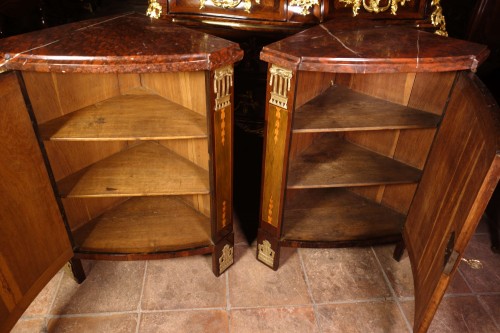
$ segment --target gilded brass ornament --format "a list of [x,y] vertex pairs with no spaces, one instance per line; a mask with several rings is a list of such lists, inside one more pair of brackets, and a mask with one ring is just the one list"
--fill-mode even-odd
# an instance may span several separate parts
[[276,107],[276,115],[275,113],[276,119],[275,123],[274,136],[274,140],[275,144],[277,144],[279,136],[280,126],[280,122],[281,114],[280,112],[282,109],[278,107]]
[[442,8],[440,4],[440,0],[434,0],[431,2],[431,6],[434,6],[434,10],[432,14],[431,15],[431,22],[436,29],[435,33],[442,36],[448,36],[448,34],[446,30],[446,25],[445,18],[442,12]]
[[[345,3],[345,6],[352,6],[353,16],[357,16],[362,5],[365,10],[372,13],[379,13],[387,11],[390,8],[392,15],[397,15],[398,5],[404,6],[406,2],[412,0],[386,0],[383,2],[380,0],[341,0],[339,1]],[[381,6],[381,2],[386,4]]]
[[258,259],[262,262],[271,267],[275,266],[274,265],[275,252],[271,247],[271,243],[264,239],[262,244],[258,244]]
[[222,273],[229,267],[233,264],[234,259],[233,252],[234,254],[233,248],[228,244],[226,244],[222,250],[222,254],[220,258],[219,259],[219,273]]
[[288,97],[287,96],[291,86],[291,79],[293,74],[291,70],[284,69],[273,64],[270,69],[270,80],[269,85],[272,86],[271,97],[269,103],[277,106],[284,109],[288,109],[287,108]]
[[[252,9],[252,4],[251,0],[211,0],[211,2],[214,6],[225,9],[233,9],[237,7],[242,3],[245,12],[250,13],[251,7]],[[200,0],[200,9],[201,9],[205,8],[206,0]],[[260,0],[255,0],[255,3],[260,4]]]
[[147,9],[146,15],[150,17],[155,19],[159,19],[162,12],[162,6],[156,1],[158,0],[149,0],[149,5]]
[[216,95],[215,106],[215,110],[223,109],[231,104],[231,91],[230,89],[233,85],[233,67],[230,65],[215,70],[214,81],[214,92]]
[[310,12],[310,8],[311,8],[316,5],[320,6],[319,5],[319,1],[317,0],[292,0],[289,2],[289,6],[296,6],[301,8],[302,9],[300,13],[301,15],[305,16],[309,14]]
[[226,127],[225,120],[225,109],[222,109],[220,113],[221,129],[221,143],[223,147],[225,144],[225,125]]

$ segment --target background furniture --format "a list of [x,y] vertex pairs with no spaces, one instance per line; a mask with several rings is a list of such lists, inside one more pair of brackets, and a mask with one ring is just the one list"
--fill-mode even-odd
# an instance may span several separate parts
[[242,58],[242,52],[235,43],[135,14],[129,14],[110,18],[81,22],[0,40],[1,132],[2,139],[0,176],[2,224],[0,236],[0,269],[3,285],[0,306],[0,332],[7,331],[56,272],[72,257],[73,271],[80,280],[84,278],[78,258],[115,260],[152,259],[212,253],[214,274],[219,275],[233,263],[232,194],[233,63]]
[[439,36],[412,29],[379,27],[339,30],[333,21],[297,34],[265,47],[260,55],[268,64],[266,124],[260,220],[258,239],[257,259],[274,269],[278,268],[281,247],[331,247],[364,245],[398,241],[402,234],[412,264],[415,287],[415,332],[426,331],[455,269],[499,179],[498,135],[500,127],[498,108],[480,81],[471,73],[488,55],[487,47],[481,45]]

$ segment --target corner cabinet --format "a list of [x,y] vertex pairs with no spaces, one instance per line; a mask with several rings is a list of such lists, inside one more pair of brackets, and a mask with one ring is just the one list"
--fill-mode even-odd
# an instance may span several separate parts
[[339,247],[404,242],[409,254],[415,282],[415,332],[426,331],[463,252],[498,181],[500,172],[498,107],[472,72],[489,54],[484,46],[411,29],[392,27],[343,30],[335,29],[333,22],[315,27],[265,47],[261,53],[261,59],[268,62],[266,121],[260,220],[258,238],[257,259],[274,269],[279,267],[280,247]]
[[212,253],[214,274],[218,276],[233,263],[232,192],[233,64],[243,56],[237,44],[140,15],[131,14],[77,23],[0,40],[1,70],[1,147],[2,162],[0,166],[2,231],[0,235],[0,277],[1,281],[0,332],[8,331],[42,288],[65,263],[72,258],[73,270],[80,279],[85,278],[78,259],[128,260],[165,258]]

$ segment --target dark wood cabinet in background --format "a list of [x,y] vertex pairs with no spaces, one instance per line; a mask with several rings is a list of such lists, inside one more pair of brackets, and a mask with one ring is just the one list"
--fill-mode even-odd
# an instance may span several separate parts
[[500,124],[498,108],[487,91],[473,73],[489,54],[485,46],[403,27],[380,27],[340,30],[331,22],[307,30],[265,47],[260,57],[268,63],[266,122],[260,221],[258,237],[257,259],[274,269],[279,267],[280,247],[328,247],[363,246],[404,240],[411,262],[415,286],[415,332],[426,331],[500,176],[499,134]]
[[1,285],[0,332],[8,331],[42,288],[70,258],[77,272],[80,259],[115,260],[155,259],[212,253],[214,275],[218,276],[233,263],[232,193],[233,115],[233,64],[242,58],[242,52],[235,43],[136,14],[82,22],[0,40],[0,86],[1,147],[0,186],[1,190],[0,277]]

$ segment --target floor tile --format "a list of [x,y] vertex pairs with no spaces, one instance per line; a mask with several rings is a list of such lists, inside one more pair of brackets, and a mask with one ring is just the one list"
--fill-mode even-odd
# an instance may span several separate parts
[[211,269],[211,255],[205,256],[198,255],[189,257],[149,261],[146,273],[146,278],[141,306],[143,310],[162,310],[196,308],[226,308],[226,279],[224,274],[219,277],[215,277]]
[[[385,246],[377,246],[373,248],[395,293],[399,297],[414,297],[414,292],[413,277],[409,257],[406,256],[398,262],[393,258],[394,245],[389,245]],[[459,272],[457,271],[445,294],[463,294],[472,293],[472,292]]]
[[373,247],[375,252],[394,291],[398,297],[414,297],[414,292],[413,277],[409,257],[405,255],[399,262],[393,259],[394,245],[388,245],[384,246],[379,246]]
[[494,321],[499,329],[500,329],[500,294],[498,295],[483,295],[479,297],[481,303]]
[[490,248],[490,244],[489,235],[474,235],[465,252],[464,257],[470,259],[477,259],[481,261],[483,266],[483,269],[473,269],[464,263],[460,264],[459,268],[474,292],[500,292],[500,255],[492,252]]
[[395,333],[408,332],[408,328],[404,319],[396,303],[392,301],[383,301],[379,302],[370,302],[324,305],[318,306],[317,312],[318,316],[319,324],[323,333],[331,333],[335,332],[342,333],[355,332],[388,333],[393,332]]
[[53,302],[57,292],[59,285],[65,272],[61,271],[57,273],[38,295],[28,308],[24,313],[23,316],[30,316],[43,315],[47,314]]
[[119,261],[96,261],[88,273],[85,281],[80,286],[75,282],[72,277],[65,273],[61,282],[51,313],[54,314],[77,314],[107,312],[115,312],[136,310],[139,304],[143,280],[145,265],[144,261],[123,262]]
[[217,310],[209,311],[202,310],[198,311],[178,311],[151,313],[144,313],[141,315],[141,319],[139,332],[144,333],[177,333],[181,332],[198,333],[221,333],[228,332],[229,328],[228,316],[226,310]]
[[234,266],[229,271],[229,283],[230,303],[232,307],[278,306],[285,305],[301,305],[312,304],[308,292],[297,251],[289,248],[282,248],[281,252],[282,259],[286,258],[278,270],[274,271],[268,267],[256,260],[256,247],[251,247],[235,246],[235,257],[239,258]]
[[10,333],[46,333],[45,320],[44,318],[37,318],[35,319],[25,319],[19,320],[11,331]]
[[48,324],[48,332],[51,333],[111,333],[109,332],[118,333],[135,333],[137,328],[137,314],[116,314],[118,315],[100,316],[55,318],[50,320]]
[[231,333],[269,333],[273,332],[302,333],[308,333],[319,332],[316,322],[312,306],[307,307],[268,308],[242,309],[231,310]]
[[339,249],[300,249],[308,279],[311,287],[314,302],[321,303],[338,301],[368,299],[386,297],[391,297],[389,289],[385,283],[383,276],[372,252],[371,248],[343,248]]
[[[478,333],[491,333],[500,332],[491,318],[475,296],[450,296],[443,299],[433,320],[429,328],[428,333],[455,333],[459,332]],[[414,306],[414,302],[403,302],[402,306],[409,321],[413,324]]]

